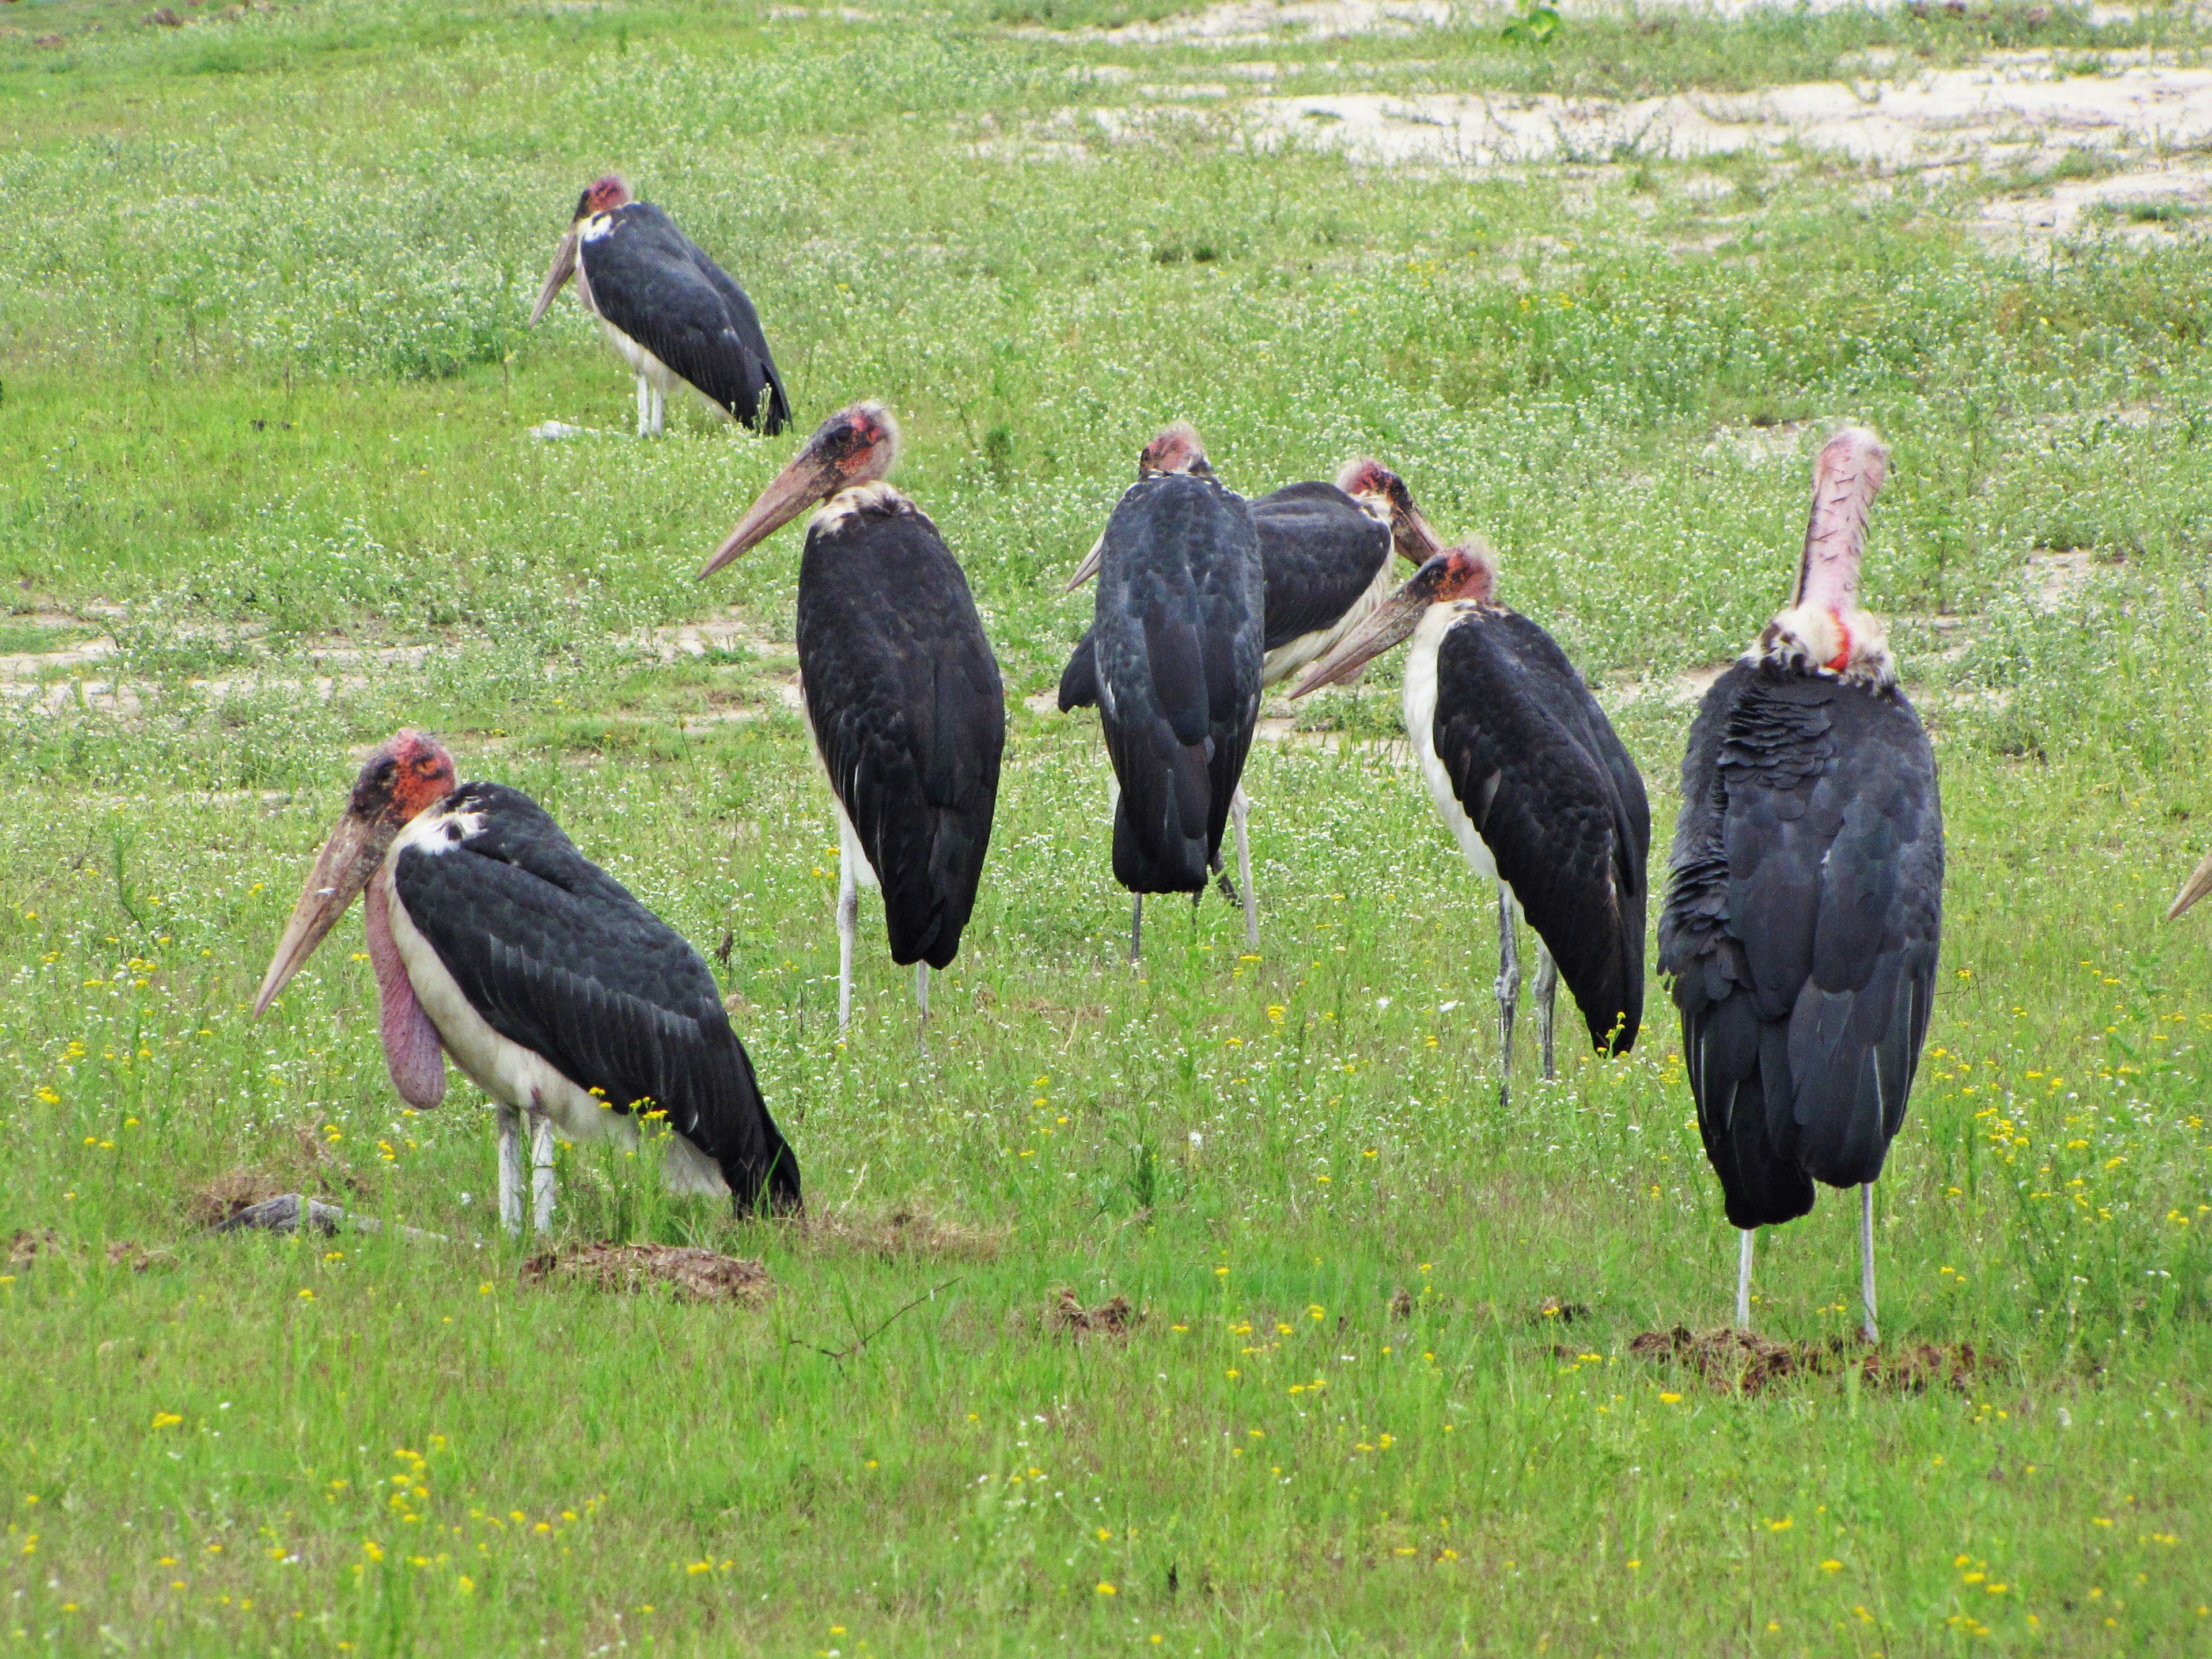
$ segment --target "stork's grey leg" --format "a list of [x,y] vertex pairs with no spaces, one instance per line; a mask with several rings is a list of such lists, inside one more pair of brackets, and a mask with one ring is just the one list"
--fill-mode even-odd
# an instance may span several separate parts
[[849,1022],[853,960],[858,909],[857,881],[848,848],[840,848],[840,889],[836,915],[840,943],[839,1007],[839,1035],[841,1041],[845,1037]]
[[921,1022],[926,1024],[929,1017],[929,966],[926,961],[918,961],[915,965],[915,994]]
[[531,1136],[533,1227],[538,1234],[548,1234],[552,1229],[555,1210],[554,1138],[549,1118],[541,1114],[532,1113],[531,1121]]
[[1521,979],[1516,933],[1514,901],[1502,882],[1498,890],[1500,938],[1500,967],[1495,988],[1500,1018],[1500,1105],[1509,1103],[1515,1016]]
[[651,392],[649,382],[646,375],[641,372],[636,376],[637,434],[641,438],[652,435],[651,412]]
[[1235,824],[1238,863],[1238,872],[1246,923],[1246,941],[1249,950],[1256,950],[1259,941],[1259,930],[1247,828],[1249,800],[1239,785],[1232,798],[1231,814]]
[[1554,1056],[1554,1024],[1558,970],[1549,950],[1539,940],[1539,965],[1534,991],[1537,1004],[1543,1076],[1549,1081],[1557,1077]]
[[1140,960],[1141,954],[1142,906],[1144,896],[1138,894],[1133,896],[1133,916],[1130,936],[1130,960],[1133,964]]
[[1754,1251],[1755,1229],[1744,1229],[1741,1231],[1739,1268],[1736,1297],[1736,1327],[1747,1332],[1750,1329],[1750,1294]]
[[515,1108],[503,1103],[497,1108],[498,1139],[498,1183],[500,1218],[504,1229],[511,1234],[520,1234],[522,1224],[522,1164],[520,1128],[520,1115]]
[[1878,1344],[1875,1266],[1874,1261],[1874,1184],[1869,1182],[1862,1186],[1863,1199],[1861,1223],[1862,1291],[1864,1312],[1863,1335],[1869,1345]]
[[653,435],[658,437],[665,434],[665,392],[659,384],[653,384],[651,395],[651,424]]

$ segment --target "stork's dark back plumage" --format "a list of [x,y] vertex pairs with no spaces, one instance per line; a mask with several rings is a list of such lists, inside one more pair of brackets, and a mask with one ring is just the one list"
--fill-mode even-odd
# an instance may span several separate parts
[[1256,723],[1262,685],[1264,577],[1249,504],[1210,477],[1165,473],[1142,479],[1120,500],[1106,529],[1093,625],[1102,724],[1121,789],[1113,833],[1116,879],[1135,893],[1201,890],[1217,852]]
[[836,496],[810,527],[799,577],[797,641],[806,712],[831,784],[882,885],[893,960],[943,969],[952,961],[972,912],[992,826],[1006,726],[1002,681],[963,573],[930,520],[895,489],[878,483]]
[[749,1057],[729,1024],[713,973],[693,948],[574,847],[554,820],[526,795],[499,783],[467,782],[446,799],[442,810],[474,821],[451,820],[446,851],[404,847],[392,866],[395,895],[468,1002],[498,1035],[543,1057],[570,1081],[624,1112],[644,1101],[665,1112],[669,1124],[719,1165],[738,1203],[796,1210],[801,1198],[797,1164],[762,1099]]
[[588,301],[602,318],[633,339],[742,423],[774,435],[790,422],[790,408],[753,305],[734,280],[653,203],[632,202],[616,208],[588,228],[578,249]]
[[1929,1020],[1940,943],[1943,841],[1935,757],[1915,711],[1896,689],[1770,663],[1738,663],[1705,695],[1685,755],[1671,889],[1659,928],[1659,959],[1682,1018],[1686,1060],[1707,1152],[1723,1183],[1729,1222],[1742,1229],[1789,1221],[1813,1207],[1814,1180],[1841,1188],[1875,1181],[1902,1121]]
[[[1351,495],[1334,483],[1312,481],[1293,483],[1249,502],[1264,576],[1263,648],[1270,653],[1309,633],[1333,626],[1368,590],[1391,555],[1390,527],[1366,513]],[[1097,704],[1094,630],[1087,630],[1071,653],[1059,685],[1058,705],[1061,712]]]
[[1626,1053],[1638,1036],[1643,1006],[1650,830],[1648,800],[1639,773],[1585,683],[1547,632],[1527,617],[1501,606],[1469,605],[1438,642],[1433,743],[1455,791],[1528,922],[1545,943],[1601,1051]]

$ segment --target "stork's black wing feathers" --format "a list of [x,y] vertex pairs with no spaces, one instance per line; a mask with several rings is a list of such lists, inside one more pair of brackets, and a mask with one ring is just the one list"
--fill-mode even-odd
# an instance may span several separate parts
[[1551,636],[1535,623],[1508,610],[1472,610],[1445,633],[1439,647],[1433,741],[1456,794],[1575,998],[1597,1048],[1621,1054],[1634,1045],[1642,1014],[1650,823],[1648,803],[1640,775],[1587,686]]
[[1006,722],[1002,680],[963,571],[929,519],[896,492],[884,489],[856,510],[824,520],[808,537],[799,575],[797,637],[803,692],[816,743],[836,793],[883,887],[891,956],[901,965],[921,960],[939,969],[952,962],[974,905],[994,813]]
[[1672,976],[1701,1130],[1735,1225],[1750,1227],[1790,1220],[1811,1209],[1815,1180],[1842,1188],[1876,1179],[1903,1117],[1929,1017],[1940,941],[1943,848],[1940,798],[1932,751],[1915,713],[1902,694],[1779,668],[1738,664],[1707,693],[1686,751],[1672,886],[1660,926],[1660,967]]
[[1370,586],[1389,558],[1393,541],[1389,526],[1368,514],[1352,497],[1333,483],[1316,481],[1293,483],[1250,502],[1265,576],[1265,648],[1272,652],[1301,636],[1332,628]]
[[645,1100],[666,1111],[670,1125],[718,1164],[738,1202],[797,1209],[800,1188],[796,1162],[765,1107],[745,1049],[729,1024],[714,978],[696,950],[577,850],[550,816],[523,793],[499,784],[471,782],[448,799],[451,810],[477,815],[481,827],[443,853],[406,848],[395,863],[394,879],[400,902],[471,1003],[498,1034],[542,1055],[564,1076],[623,1110]]
[[607,233],[582,240],[579,252],[593,303],[602,316],[743,423],[774,434],[789,420],[789,409],[754,307],[738,285],[655,204],[631,202],[612,211]]
[[1115,878],[1134,892],[1199,891],[1206,884],[1249,750],[1259,708],[1263,659],[1264,576],[1249,506],[1211,477],[1170,473],[1144,478],[1124,495],[1109,523],[1094,612],[1093,636],[1102,724],[1121,790],[1113,836]]
[[1096,625],[1087,629],[1073,650],[1059,684],[1058,708],[1063,714],[1080,707],[1096,707],[1098,702],[1098,684],[1095,644]]

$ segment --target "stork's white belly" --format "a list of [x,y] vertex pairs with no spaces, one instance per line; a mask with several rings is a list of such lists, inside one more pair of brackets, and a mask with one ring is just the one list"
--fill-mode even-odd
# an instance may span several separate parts
[[841,841],[841,855],[860,886],[879,887],[879,879],[866,855],[848,816],[815,732],[809,708],[805,699],[802,677],[800,710],[816,758],[830,788]]
[[[540,1055],[497,1033],[479,1014],[411,919],[395,887],[389,890],[388,917],[392,936],[417,1000],[436,1029],[447,1052],[468,1077],[497,1103],[543,1115],[562,1139],[573,1142],[609,1140],[628,1152],[639,1145],[639,1127],[634,1116],[604,1105]],[[728,1189],[717,1164],[680,1133],[671,1133],[663,1168],[664,1183],[674,1193],[726,1195]],[[389,881],[393,862],[420,827],[442,820],[443,814],[426,813],[398,839],[378,879]],[[452,846],[441,834],[414,842],[425,851]]]
[[647,380],[665,394],[686,383],[651,351],[603,317],[595,318],[602,333],[636,374]]
[[1327,629],[1299,635],[1265,654],[1262,686],[1273,687],[1324,657],[1372,613],[1392,591],[1392,565],[1387,556],[1370,585],[1337,621]]
[[1450,777],[1435,749],[1434,723],[1437,698],[1437,658],[1443,637],[1471,606],[1456,602],[1431,605],[1413,635],[1403,684],[1403,715],[1419,769],[1440,817],[1452,834],[1471,870],[1480,878],[1497,881],[1495,859],[1458,799]]

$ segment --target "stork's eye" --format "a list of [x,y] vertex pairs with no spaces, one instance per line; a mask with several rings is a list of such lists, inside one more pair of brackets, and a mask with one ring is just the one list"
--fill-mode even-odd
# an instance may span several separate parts
[[379,762],[374,775],[375,781],[380,784],[388,783],[393,775],[397,763],[395,760],[387,757]]

